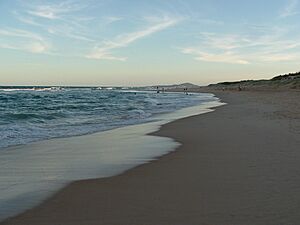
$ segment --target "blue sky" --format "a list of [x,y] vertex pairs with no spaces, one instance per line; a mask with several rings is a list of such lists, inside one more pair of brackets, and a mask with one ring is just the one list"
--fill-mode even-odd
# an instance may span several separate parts
[[300,0],[255,0],[251,1],[223,0],[89,0],[82,1],[74,0],[50,1],[0,0],[0,85],[122,85],[142,85],[162,83],[178,83],[187,81],[199,84],[230,80],[268,78],[280,73],[299,71],[300,49]]

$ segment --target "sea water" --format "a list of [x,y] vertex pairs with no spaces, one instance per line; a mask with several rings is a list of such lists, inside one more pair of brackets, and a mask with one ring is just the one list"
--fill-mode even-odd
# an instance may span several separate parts
[[170,112],[182,108],[195,105],[199,103],[212,100],[206,95],[186,95],[182,93],[165,93],[128,91],[108,90],[103,90],[88,88],[71,88],[57,89],[45,88],[41,89],[33,88],[22,89],[18,88],[11,89],[0,89],[0,148],[59,137],[68,137],[92,133],[107,130],[118,127],[150,121],[153,115]]
[[75,180],[113,176],[141,164],[152,160],[175,149],[179,144],[168,138],[145,135],[156,130],[163,124],[179,118],[211,111],[210,108],[222,104],[211,94],[158,93],[147,91],[101,90],[89,88],[59,88],[27,89],[13,88],[0,90],[0,220],[17,214],[41,202],[66,184]]

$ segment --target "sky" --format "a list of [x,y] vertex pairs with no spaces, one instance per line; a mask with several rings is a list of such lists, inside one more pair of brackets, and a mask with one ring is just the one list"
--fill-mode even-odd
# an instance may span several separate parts
[[79,0],[0,0],[0,85],[105,85],[134,86],[190,82],[201,85],[223,81],[269,78],[283,73],[300,71],[300,0],[253,0],[249,1],[233,0]]

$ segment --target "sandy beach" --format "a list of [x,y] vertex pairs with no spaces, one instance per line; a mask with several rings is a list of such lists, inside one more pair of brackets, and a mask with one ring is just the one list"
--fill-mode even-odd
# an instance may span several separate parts
[[139,166],[120,175],[108,178],[77,181],[70,184],[42,204],[15,217],[0,223],[2,225],[186,225],[256,225],[299,224],[300,218],[300,114],[300,92],[294,91],[260,91],[224,92],[214,93],[228,104],[218,108],[213,112],[181,119],[164,125],[160,130],[151,135],[170,137],[182,144],[176,151],[162,157],[155,161]]

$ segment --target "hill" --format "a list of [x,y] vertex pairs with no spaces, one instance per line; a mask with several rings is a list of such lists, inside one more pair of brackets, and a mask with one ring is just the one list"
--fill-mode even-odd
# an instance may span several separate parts
[[292,73],[281,75],[276,76],[269,80],[246,80],[230,82],[221,82],[216,84],[212,84],[208,85],[209,88],[216,89],[224,89],[228,90],[233,89],[242,89],[240,90],[247,89],[296,89],[300,89],[300,72],[295,72],[297,73]]

